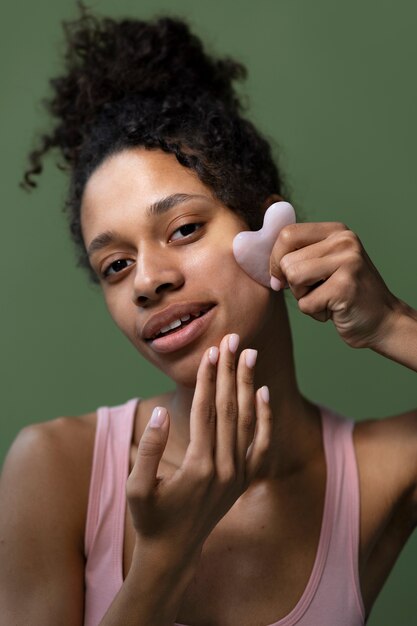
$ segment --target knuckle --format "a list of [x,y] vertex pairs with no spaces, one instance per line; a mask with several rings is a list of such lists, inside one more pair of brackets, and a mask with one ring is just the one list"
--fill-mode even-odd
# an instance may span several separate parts
[[138,450],[140,455],[143,457],[151,457],[159,454],[163,448],[162,442],[144,437],[140,441]]
[[300,274],[299,269],[296,264],[292,263],[294,264],[288,266],[286,270],[286,274],[287,280],[293,284],[298,284],[298,283],[300,279]]
[[292,241],[295,233],[295,230],[294,225],[288,225],[284,227],[283,227],[280,232],[278,237],[285,245],[289,245]]
[[314,312],[314,307],[312,306],[312,302],[307,298],[302,298],[298,301],[298,305],[301,312],[306,314],[310,314]]
[[198,479],[203,482],[210,481],[214,476],[214,465],[212,461],[208,460],[204,460],[204,461],[200,459],[197,464],[195,473]]
[[254,423],[254,418],[253,414],[246,412],[239,416],[239,425],[241,429],[245,432],[249,432],[252,430]]
[[288,278],[288,275],[292,272],[294,276],[296,276],[295,272],[299,273],[296,262],[294,260],[293,254],[294,253],[290,252],[282,257],[280,264],[281,271],[284,273],[286,278]]
[[240,371],[239,376],[239,380],[242,384],[247,385],[252,387],[253,385],[254,374],[254,370],[246,367]]
[[265,460],[266,460],[270,452],[270,444],[269,440],[265,440],[259,444],[258,451],[259,458],[264,461]]
[[226,369],[229,373],[234,373],[236,368],[235,367],[235,361],[231,354],[230,356],[231,357],[230,359],[228,354],[228,358],[225,359],[224,365]]
[[199,419],[202,423],[210,426],[215,423],[216,415],[216,408],[213,402],[207,403],[209,404],[204,403],[199,407],[198,412]]
[[272,432],[273,424],[274,426],[274,421],[271,409],[270,408],[266,408],[263,417],[263,421],[266,426],[268,430],[268,433]]
[[338,235],[338,241],[339,245],[343,245],[347,249],[355,248],[359,248],[359,240],[356,234],[352,230],[347,229],[342,231]]
[[226,486],[236,481],[236,471],[233,465],[227,465],[223,464],[222,468],[217,472],[217,480],[220,485]]
[[347,295],[345,294],[349,293],[352,286],[352,278],[349,272],[345,271],[340,271],[338,277],[338,287],[341,293]]
[[360,250],[354,249],[351,254],[349,264],[354,273],[357,273],[362,269],[363,265],[363,259]]
[[279,267],[282,271],[286,272],[289,266],[290,260],[288,256],[289,255],[285,255],[281,258],[280,262]]
[[237,418],[237,410],[234,402],[232,401],[228,401],[224,403],[224,404],[221,412],[226,420],[232,423],[235,423]]

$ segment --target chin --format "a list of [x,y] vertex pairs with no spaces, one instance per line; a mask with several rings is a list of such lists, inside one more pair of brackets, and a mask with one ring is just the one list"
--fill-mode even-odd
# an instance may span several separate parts
[[188,388],[193,389],[195,388],[197,380],[197,372],[206,349],[207,349],[212,345],[216,345],[215,341],[209,345],[192,350],[189,349],[188,354],[172,354],[172,361],[158,364],[154,364],[174,382],[178,385]]
[[210,345],[199,347],[188,346],[186,351],[185,349],[171,353],[158,355],[143,348],[134,343],[135,347],[141,356],[174,382],[185,387],[195,388],[196,384],[197,374],[204,352],[212,345],[218,345],[214,340]]

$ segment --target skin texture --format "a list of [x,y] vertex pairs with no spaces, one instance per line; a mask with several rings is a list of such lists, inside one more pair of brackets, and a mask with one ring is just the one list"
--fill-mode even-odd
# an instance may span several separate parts
[[[102,231],[113,230],[119,234],[113,243],[90,258],[97,273],[118,259],[120,272],[100,281],[110,316],[139,352],[174,381],[174,390],[139,402],[132,442],[123,561],[124,585],[102,625],[147,623],[130,619],[129,606],[155,616],[157,607],[167,607],[168,613],[153,618],[154,625],[179,622],[196,626],[214,622],[220,626],[270,624],[287,614],[297,603],[307,583],[315,557],[321,524],[326,477],[318,408],[301,395],[296,381],[290,328],[283,295],[255,282],[239,267],[232,253],[232,238],[247,227],[240,218],[214,198],[193,172],[181,166],[173,156],[155,150],[133,149],[111,157],[91,176],[84,194],[82,212],[83,234],[87,248]],[[83,540],[96,417],[95,413],[29,426],[17,439],[5,463],[1,487],[0,526],[0,612],[16,625],[53,623],[81,626],[83,609]],[[368,419],[354,426],[354,443],[359,469],[361,500],[359,567],[362,593],[367,614],[417,520],[417,411],[377,421]],[[169,304],[199,300],[216,303],[212,321],[204,334],[177,353],[157,354],[139,334],[147,319]],[[271,268],[301,303],[312,263],[295,278],[284,259],[313,252],[307,241],[314,231],[326,248],[321,257],[329,264],[333,255],[351,259],[344,226],[299,225],[298,234],[283,228],[274,248]],[[160,217],[146,217],[145,210],[152,202],[172,193],[202,194],[207,199],[182,203]],[[244,454],[254,431],[259,443],[248,487],[243,478]],[[375,298],[388,297],[377,273],[365,267],[361,275]],[[150,428],[149,417],[157,405],[169,411],[161,428]],[[161,561],[174,576],[160,592],[158,566]],[[187,237],[175,230],[187,223],[203,223],[202,228]],[[248,369],[244,360],[246,348],[258,350],[257,366]],[[229,334],[237,333],[241,340],[235,355],[226,348]],[[261,404],[258,389],[265,384],[271,389],[269,406]],[[212,346],[221,348],[217,364],[209,366],[206,355]],[[333,290],[343,290],[343,283],[333,279]],[[174,579],[178,582],[174,596],[168,596]],[[265,207],[281,198],[265,198]],[[359,317],[351,316],[350,333]],[[189,559],[181,556],[191,543]],[[169,540],[174,526],[176,541]]]
[[[183,456],[189,435],[189,417],[198,367],[205,349],[212,345],[218,345],[226,332],[234,332],[240,335],[240,349],[250,347],[258,350],[263,357],[257,368],[255,387],[267,385],[271,388],[271,404],[279,413],[303,410],[303,401],[296,386],[290,337],[285,322],[276,324],[271,322],[285,317],[282,294],[277,294],[252,280],[238,265],[233,255],[232,238],[246,226],[243,220],[216,200],[194,173],[178,164],[174,156],[155,151],[134,150],[125,152],[103,164],[92,176],[85,190],[82,217],[83,232],[87,247],[99,233],[117,228],[121,238],[114,246],[96,253],[90,260],[96,272],[119,258],[129,259],[123,272],[102,282],[103,294],[110,314],[117,325],[143,356],[176,382],[176,390],[167,408],[172,418],[174,440],[178,441],[179,457]],[[157,354],[137,334],[150,316],[169,304],[195,300],[217,302],[217,311],[209,332],[194,344],[174,353],[163,355]],[[208,198],[200,203],[193,201],[174,208],[170,213],[152,221],[143,214],[150,203],[170,193],[203,193]],[[167,243],[176,229],[184,223],[205,222],[203,228],[187,238],[176,232],[184,241]],[[277,344],[282,358],[277,360],[275,351]],[[239,283],[239,290],[230,288]]]
[[[322,322],[331,319],[340,337],[352,348],[369,348],[381,353],[417,371],[417,312],[392,294],[364,249],[359,237],[342,223],[323,222],[290,225],[282,229],[275,243],[270,260],[270,268],[273,275],[288,283],[301,311]],[[403,340],[407,340],[408,348],[400,345]]]

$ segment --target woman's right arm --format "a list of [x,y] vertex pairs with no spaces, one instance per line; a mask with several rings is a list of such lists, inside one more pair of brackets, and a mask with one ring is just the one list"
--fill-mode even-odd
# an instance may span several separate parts
[[398,304],[391,316],[386,322],[379,339],[369,346],[374,351],[417,372],[417,311],[402,300],[397,299]]
[[1,622],[10,626],[41,626],[56,624],[63,626],[79,626],[83,623],[84,573],[83,547],[80,538],[81,529],[77,512],[80,508],[79,494],[80,476],[80,466],[69,453],[69,447],[62,434],[67,433],[71,439],[71,433],[80,425],[70,424],[69,418],[63,418],[47,423],[34,425],[23,429],[14,442],[5,460],[0,481],[0,608]]
[[[136,534],[136,541],[130,570],[121,588],[99,626],[172,626],[176,619],[183,596],[196,570],[204,542],[213,529],[258,474],[271,451],[272,417],[269,404],[253,387],[254,367],[247,366],[243,350],[237,368],[235,354],[228,349],[228,334],[221,342],[218,366],[210,362],[207,349],[200,363],[190,417],[190,442],[181,466],[170,478],[158,477],[157,470],[169,436],[169,414],[158,428],[149,423],[140,440],[136,461],[127,483],[127,497]],[[56,624],[64,626],[81,626],[83,620],[84,564],[82,554],[82,531],[73,510],[81,502],[76,488],[79,478],[74,461],[60,457],[53,442],[44,442],[36,427],[30,427],[28,436],[18,439],[6,462],[2,483],[0,532],[1,559],[0,572],[0,611],[13,626]]]

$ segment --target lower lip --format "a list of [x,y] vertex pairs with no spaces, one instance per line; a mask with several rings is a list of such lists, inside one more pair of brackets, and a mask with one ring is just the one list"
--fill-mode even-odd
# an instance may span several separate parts
[[166,336],[155,339],[150,341],[149,344],[155,352],[162,353],[168,353],[179,349],[187,345],[205,332],[213,316],[215,307],[212,307],[208,312],[198,318],[196,318],[190,323],[177,331]]

